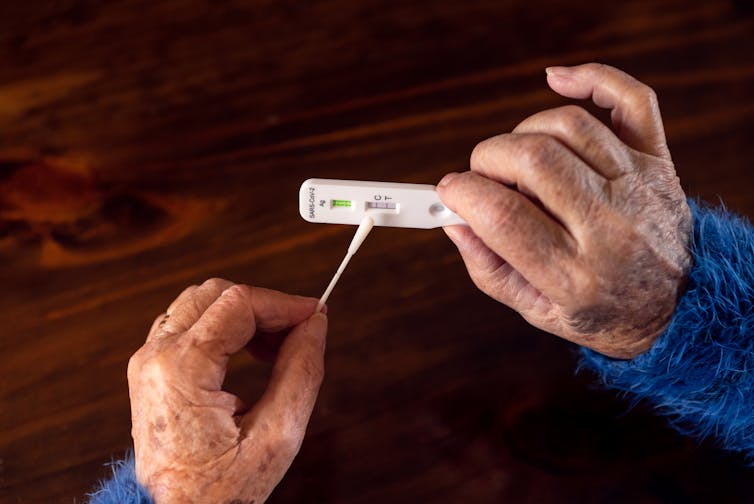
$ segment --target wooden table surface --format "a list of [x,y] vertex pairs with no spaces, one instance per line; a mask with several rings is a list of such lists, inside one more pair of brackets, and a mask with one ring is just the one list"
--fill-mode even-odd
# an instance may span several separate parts
[[[447,171],[467,169],[469,152],[480,139],[509,130],[529,114],[568,102],[545,88],[545,65],[601,61],[623,68],[657,89],[674,158],[686,191],[754,217],[754,12],[749,1],[406,1],[83,1],[5,2],[0,7],[0,417],[0,502],[80,502],[96,480],[109,472],[103,464],[131,446],[125,363],[141,344],[151,322],[185,286],[214,276],[318,297],[342,257],[354,228],[306,223],[296,213],[298,184],[312,176],[434,183]],[[677,435],[645,405],[627,413],[627,401],[595,388],[592,376],[575,374],[576,347],[536,330],[474,288],[454,248],[442,232],[378,228],[370,236],[331,296],[326,379],[301,453],[269,502],[375,503],[454,502],[610,503],[754,502],[754,473],[737,457]],[[262,391],[270,368],[244,355],[233,360],[226,387],[251,402]]]

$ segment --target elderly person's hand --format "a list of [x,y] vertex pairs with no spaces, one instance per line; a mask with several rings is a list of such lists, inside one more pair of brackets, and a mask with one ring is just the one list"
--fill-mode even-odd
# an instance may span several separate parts
[[[214,279],[185,290],[155,322],[144,345],[130,360],[128,369],[137,480],[150,491],[156,503],[262,503],[281,479],[299,450],[322,380],[327,318],[321,313],[313,315],[318,300]],[[289,331],[278,351],[268,389],[256,404],[248,410],[237,397],[221,390],[229,356],[243,349],[252,340],[260,342],[280,341],[280,331]]]
[[672,317],[677,300],[684,287],[691,260],[688,249],[692,218],[669,153],[655,93],[647,86],[615,68],[597,64],[548,68],[547,82],[556,93],[572,98],[591,98],[597,106],[611,110],[612,130],[579,106],[569,106],[543,111],[524,120],[511,132],[482,141],[472,152],[469,172],[447,175],[437,187],[442,200],[468,222],[470,227],[450,227],[445,230],[458,247],[473,281],[482,291],[519,312],[532,325],[612,357],[629,359],[649,349]]

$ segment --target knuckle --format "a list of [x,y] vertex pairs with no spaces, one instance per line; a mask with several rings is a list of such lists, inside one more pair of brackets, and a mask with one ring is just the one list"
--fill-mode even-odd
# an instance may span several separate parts
[[488,147],[488,140],[485,140],[476,144],[470,156],[470,164],[472,168],[481,164],[482,164],[486,151]]
[[541,124],[548,124],[551,120],[552,116],[558,109],[547,109],[529,116],[519,123],[512,131],[512,133],[525,133],[529,131],[536,130]]
[[609,65],[603,63],[597,62],[590,62],[585,65],[587,68],[596,72],[604,72],[617,70],[615,68]]
[[555,156],[554,152],[557,146],[556,140],[548,135],[542,134],[530,134],[519,137],[516,153],[521,162],[529,168],[538,170],[547,167],[552,161]]
[[162,381],[167,376],[173,374],[174,367],[171,363],[167,355],[164,353],[151,354],[149,358],[141,359],[140,365],[138,367],[138,374],[142,376],[147,376]]
[[585,71],[593,77],[597,77],[604,76],[612,74],[613,76],[618,75],[625,75],[625,72],[617,68],[607,64],[599,62],[591,62],[585,64],[581,66]]
[[156,323],[161,322],[166,318],[167,314],[167,312],[163,312],[156,316],[153,322],[153,324]]
[[218,320],[219,326],[225,326],[224,320],[226,320],[228,314],[235,313],[234,317],[242,317],[247,320],[249,324],[254,324],[254,309],[253,290],[250,286],[236,284],[227,288],[221,295],[216,302],[220,311],[212,313],[218,316],[220,320]]
[[657,94],[655,90],[651,87],[645,84],[640,82],[639,84],[641,87],[641,93],[645,101],[652,103],[657,103]]
[[296,421],[290,418],[286,417],[286,419],[279,424],[271,443],[273,451],[284,459],[292,459],[297,455],[301,445],[303,434],[300,427]]
[[489,275],[485,272],[474,269],[469,271],[469,275],[474,285],[481,291],[493,297],[496,292],[495,286],[491,280]]
[[142,363],[142,358],[141,349],[131,356],[128,362],[127,371],[127,378],[129,382],[134,381],[138,375],[140,371]]
[[234,302],[243,302],[251,298],[252,294],[252,290],[250,286],[239,284],[234,284],[223,291],[223,295],[225,298]]
[[470,165],[472,170],[478,167],[485,165],[492,156],[492,154],[499,144],[500,140],[503,135],[492,137],[478,143],[474,148],[470,156]]
[[148,346],[144,346],[130,357],[127,368],[127,377],[129,382],[133,382],[143,377],[148,376],[153,378],[160,377],[170,374],[171,365],[167,356],[164,352],[157,351],[154,347]]
[[575,105],[568,105],[557,109],[558,113],[554,115],[553,119],[558,129],[567,136],[582,135],[585,131],[590,130],[591,116],[586,110],[579,106]]
[[226,286],[229,282],[224,279],[215,277],[208,279],[201,285],[216,289],[221,289]]
[[653,88],[639,81],[635,81],[630,92],[626,97],[629,106],[645,108],[653,108],[657,107],[658,101],[657,95]]

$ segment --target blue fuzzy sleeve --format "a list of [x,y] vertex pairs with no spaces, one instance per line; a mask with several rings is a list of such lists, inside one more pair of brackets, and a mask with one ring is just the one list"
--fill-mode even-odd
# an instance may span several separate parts
[[113,475],[111,479],[101,482],[98,489],[93,493],[89,495],[89,504],[153,504],[153,501],[148,493],[136,480],[133,454],[129,453],[124,460],[116,461],[111,464]]
[[616,360],[583,348],[580,367],[594,370],[605,385],[622,391],[636,400],[646,400],[661,413],[668,416],[674,426],[683,433],[700,438],[714,436],[726,449],[741,452],[750,460],[754,460],[754,230],[749,222],[722,209],[714,209],[690,201],[694,222],[691,250],[694,260],[686,292],[679,301],[671,323],[649,351],[631,360]]

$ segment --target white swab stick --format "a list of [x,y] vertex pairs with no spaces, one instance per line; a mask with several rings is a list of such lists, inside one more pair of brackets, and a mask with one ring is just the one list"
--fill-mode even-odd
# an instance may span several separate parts
[[345,269],[350,260],[359,248],[366,238],[374,225],[373,219],[369,216],[365,216],[362,220],[349,246],[345,256],[322,296],[316,308],[315,313],[321,311],[334,287]]
[[324,293],[320,299],[315,311],[317,312],[321,311],[333,289],[352,256],[351,254],[347,254],[341,263],[335,274],[331,280]]

